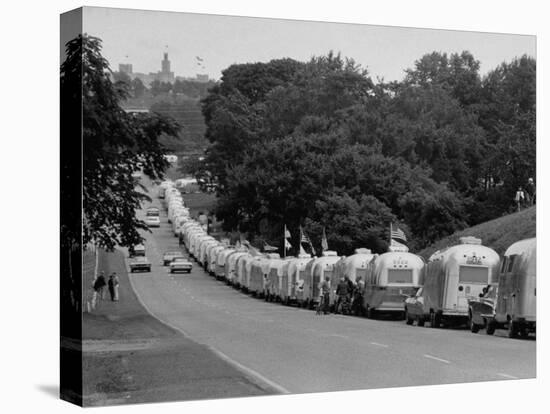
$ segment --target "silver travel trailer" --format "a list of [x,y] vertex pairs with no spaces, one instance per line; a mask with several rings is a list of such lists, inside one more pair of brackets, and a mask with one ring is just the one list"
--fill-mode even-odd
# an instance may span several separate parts
[[248,249],[242,247],[238,248],[233,252],[226,258],[225,273],[225,278],[228,283],[232,285],[237,285],[237,262],[240,257],[248,254]]
[[252,261],[250,269],[248,285],[248,292],[256,295],[260,297],[264,296],[269,274],[270,268],[272,266],[272,262],[281,260],[278,254],[272,253],[263,255],[259,255]]
[[377,254],[373,254],[370,249],[364,248],[355,249],[354,254],[347,257],[344,257],[337,262],[335,266],[335,270],[332,277],[331,282],[330,302],[332,305],[335,301],[335,290],[341,278],[347,276],[352,282],[356,283],[356,279],[360,276],[365,282],[367,277],[371,262],[379,255]]
[[286,279],[288,282],[288,271],[289,263],[292,257],[288,257],[283,259],[277,260],[273,260],[270,265],[269,272],[265,289],[264,295],[267,301],[281,301],[281,293],[283,289],[283,284],[286,274]]
[[405,298],[415,293],[421,285],[421,276],[424,265],[424,261],[420,256],[410,253],[406,246],[390,246],[390,251],[382,254],[378,256],[370,263],[365,282],[365,289],[363,303],[364,309],[368,318],[374,318],[377,312],[392,313],[398,313],[404,316],[405,310],[404,302]]
[[305,277],[306,267],[309,262],[313,260],[310,254],[302,253],[298,257],[290,259],[287,272],[283,274],[282,285],[280,294],[282,302],[288,305],[292,303],[301,303],[303,300],[303,289]]
[[335,264],[342,258],[334,251],[325,251],[321,257],[315,258],[306,265],[303,294],[303,298],[301,305],[305,307],[312,308],[318,304],[320,296],[320,283],[328,276],[332,280],[335,269]]
[[494,318],[487,321],[487,333],[492,334],[496,328],[507,327],[509,337],[515,337],[519,335],[526,337],[531,332],[536,332],[536,238],[531,238],[514,243],[505,252],[501,268],[500,268]]
[[220,280],[222,280],[225,278],[225,274],[226,258],[235,251],[235,246],[226,246],[226,248],[222,250],[218,253],[216,258],[215,277]]
[[424,317],[428,318],[432,327],[439,327],[442,323],[461,322],[466,322],[468,318],[469,307],[468,300],[479,297],[485,287],[497,281],[500,259],[498,254],[492,249],[481,244],[481,240],[474,237],[462,237],[459,244],[436,252],[430,257],[423,273],[423,287],[422,292]]

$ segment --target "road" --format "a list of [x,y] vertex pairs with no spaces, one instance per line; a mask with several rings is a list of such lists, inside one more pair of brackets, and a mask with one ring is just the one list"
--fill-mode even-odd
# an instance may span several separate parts
[[[483,332],[475,335],[464,329],[433,329],[426,327],[407,326],[403,321],[375,320],[337,315],[317,315],[312,311],[265,302],[242,293],[211,277],[196,264],[191,274],[171,274],[161,264],[162,252],[179,248],[177,240],[173,235],[163,211],[160,227],[145,235],[147,256],[153,265],[151,273],[136,273],[130,275],[133,287],[145,307],[158,319],[180,330],[193,339],[214,348],[239,367],[282,392],[299,393],[482,381],[532,378],[536,376],[536,343],[534,339],[523,340],[507,338],[502,330],[492,337]],[[154,198],[153,205],[160,206],[159,200]]]

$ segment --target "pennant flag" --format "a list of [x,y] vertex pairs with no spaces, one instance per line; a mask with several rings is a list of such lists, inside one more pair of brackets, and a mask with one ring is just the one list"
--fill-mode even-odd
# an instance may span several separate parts
[[268,251],[270,252],[277,251],[278,249],[277,247],[273,246],[272,246],[268,244],[264,241],[264,251]]
[[287,250],[292,248],[292,246],[288,240],[286,238],[285,241],[285,249]]
[[391,229],[391,239],[399,240],[405,242],[407,241],[406,235],[405,234],[401,229],[397,228],[396,230]]
[[329,250],[328,243],[326,235],[325,228],[323,227],[322,239],[321,243],[323,252]]
[[256,256],[263,255],[254,247],[246,240],[245,240],[241,243],[244,245],[249,248],[249,252],[252,256]]
[[287,239],[291,238],[291,235],[286,226],[285,224],[284,228],[284,232],[285,236],[284,234],[285,239]]

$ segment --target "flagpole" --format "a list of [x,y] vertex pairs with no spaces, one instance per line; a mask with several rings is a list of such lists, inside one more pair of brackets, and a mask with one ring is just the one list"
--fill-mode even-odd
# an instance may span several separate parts
[[286,258],[286,224],[284,224],[283,235],[283,258]]
[[391,247],[392,243],[392,222],[390,222],[390,235],[389,244]]

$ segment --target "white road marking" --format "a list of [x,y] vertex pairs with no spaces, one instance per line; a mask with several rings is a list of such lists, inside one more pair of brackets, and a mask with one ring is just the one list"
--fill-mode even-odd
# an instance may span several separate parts
[[497,375],[498,375],[505,378],[510,379],[519,379],[519,378],[508,374],[502,373],[497,373]]
[[431,359],[436,360],[443,363],[450,364],[451,362],[447,360],[443,359],[433,356],[426,354],[423,355],[423,357]]
[[344,335],[336,334],[330,334],[325,336],[332,337],[336,337],[345,339],[349,339],[349,337]]
[[390,346],[388,345],[375,342],[370,342],[371,345],[373,345],[381,347],[387,348]]

